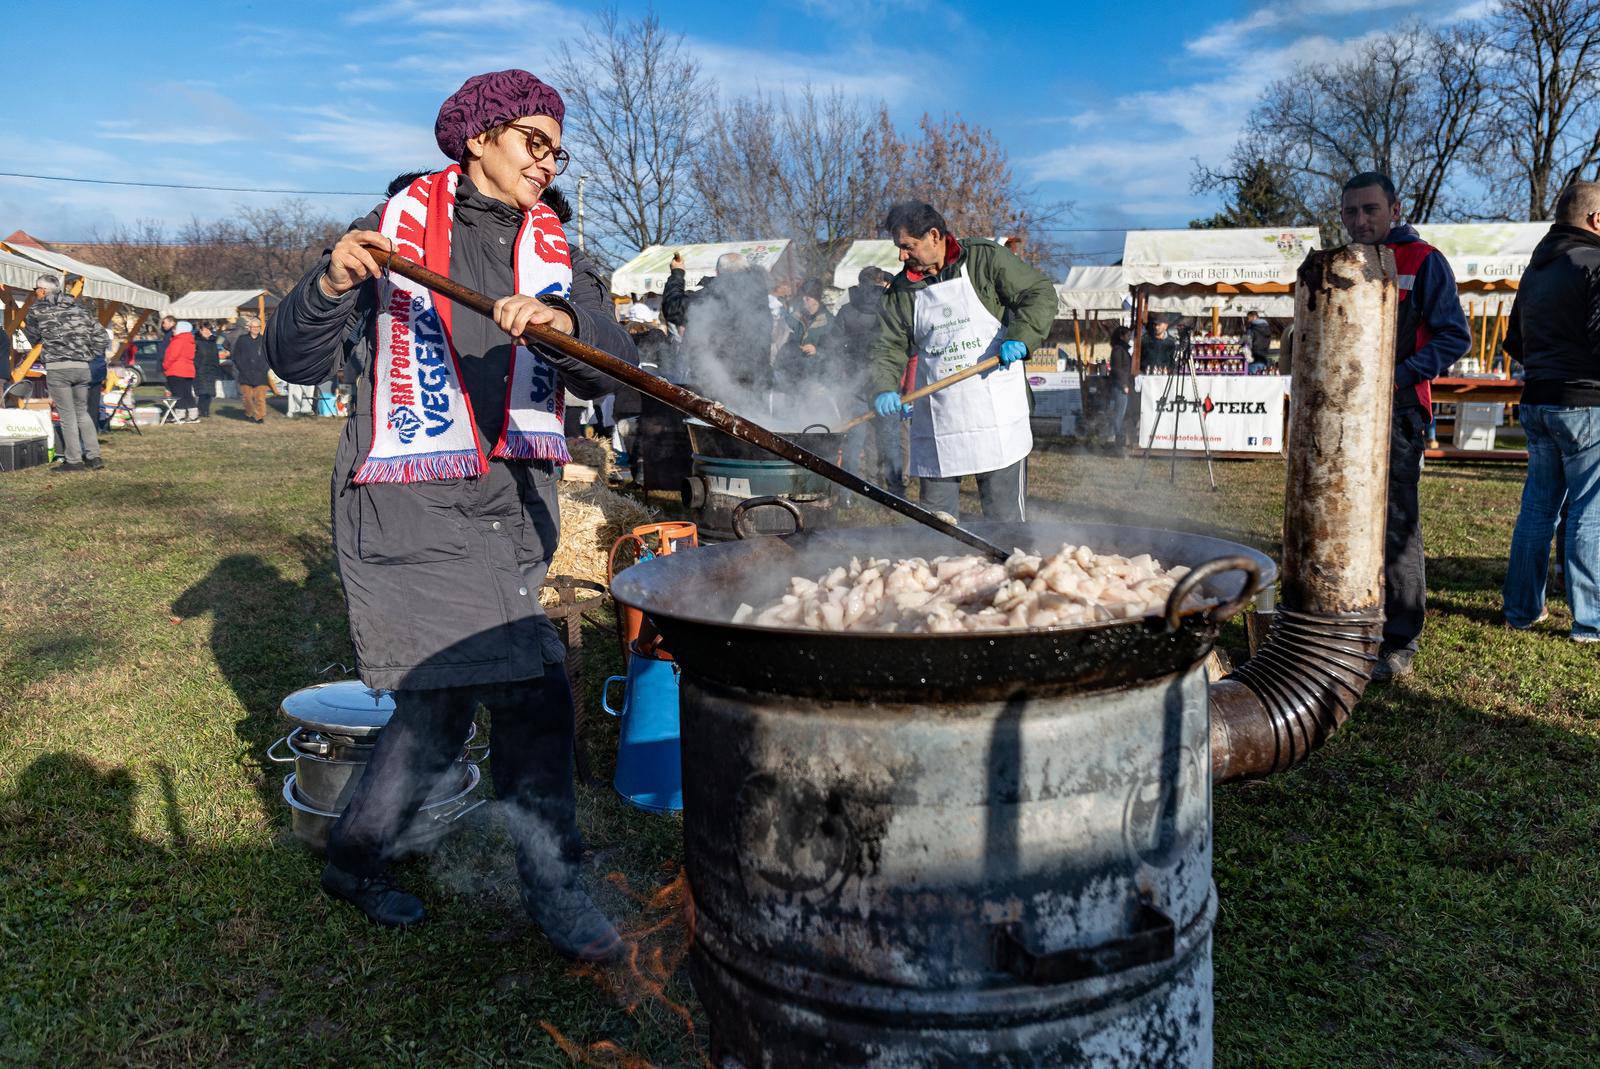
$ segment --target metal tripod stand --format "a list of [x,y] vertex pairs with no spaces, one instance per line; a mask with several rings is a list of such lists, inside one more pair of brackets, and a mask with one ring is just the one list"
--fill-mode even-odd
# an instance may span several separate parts
[[1193,362],[1187,355],[1179,356],[1177,365],[1167,379],[1157,404],[1157,416],[1152,425],[1150,437],[1144,448],[1135,489],[1142,485],[1146,470],[1163,417],[1168,416],[1171,421],[1172,432],[1170,481],[1175,482],[1178,456],[1178,429],[1180,413],[1176,404],[1170,403],[1175,392],[1181,397],[1181,390],[1176,387],[1184,375],[1188,376],[1196,400],[1202,443],[1210,489],[1214,491],[1219,490],[1215,475],[1212,452],[1210,448],[1206,425],[1206,416],[1197,377],[1193,369]]

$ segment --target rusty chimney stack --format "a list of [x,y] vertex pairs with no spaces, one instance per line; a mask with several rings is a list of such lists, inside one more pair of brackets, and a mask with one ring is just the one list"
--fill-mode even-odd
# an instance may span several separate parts
[[1383,246],[1353,245],[1310,254],[1298,274],[1280,601],[1268,638],[1256,656],[1210,688],[1212,769],[1215,782],[1272,774],[1298,764],[1346,720],[1366,686],[1381,638],[1383,619],[1383,567],[1397,298],[1393,253]]

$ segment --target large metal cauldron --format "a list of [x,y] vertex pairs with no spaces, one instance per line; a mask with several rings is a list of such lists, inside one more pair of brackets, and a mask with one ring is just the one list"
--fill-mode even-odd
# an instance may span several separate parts
[[1211,1065],[1211,933],[1216,907],[1211,875],[1211,789],[1206,681],[1200,664],[1240,598],[1275,575],[1271,560],[1236,543],[1169,532],[1106,526],[985,526],[980,531],[997,542],[1051,551],[1064,541],[1196,567],[1194,582],[1227,605],[1099,626],[953,635],[836,634],[730,625],[737,603],[775,597],[793,574],[815,575],[853,555],[909,556],[961,552],[941,536],[902,528],[821,532],[717,546],[651,561],[617,577],[614,596],[652,616],[681,664],[686,863],[694,912],[693,981],[712,1023],[713,1054],[753,1069],[808,1067],[1201,1067]]
[[[705,541],[726,541],[735,538],[733,511],[742,501],[776,496],[792,502],[799,508],[805,528],[827,525],[833,511],[833,484],[820,476],[693,418],[685,420],[692,449],[691,473],[685,480],[679,494]],[[837,463],[844,435],[820,429],[797,432],[777,432],[796,444]],[[746,527],[758,534],[785,534],[795,529],[792,520],[776,508],[749,511]]]

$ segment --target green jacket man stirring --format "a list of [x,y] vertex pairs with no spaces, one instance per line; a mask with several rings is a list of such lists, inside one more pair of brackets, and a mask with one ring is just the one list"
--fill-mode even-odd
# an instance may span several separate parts
[[[876,339],[869,353],[875,410],[884,418],[911,414],[911,453],[907,474],[921,478],[921,504],[953,516],[958,515],[960,478],[975,475],[986,520],[1025,520],[1026,460],[1032,446],[1023,362],[1044,341],[1056,311],[1056,292],[1046,276],[994,241],[972,238],[956,241],[938,210],[925,203],[903,202],[892,206],[883,226],[898,246],[903,269],[893,280],[883,300]],[[897,390],[912,355],[917,355],[916,388],[921,388],[998,355],[1002,366],[905,407]]]

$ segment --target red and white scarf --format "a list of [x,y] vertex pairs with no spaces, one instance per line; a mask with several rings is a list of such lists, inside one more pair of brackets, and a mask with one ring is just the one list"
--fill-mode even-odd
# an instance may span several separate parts
[[[480,448],[470,400],[462,388],[458,356],[450,339],[452,305],[419,284],[393,273],[379,280],[373,367],[373,432],[371,449],[353,479],[357,483],[400,483],[478,476],[488,472],[488,461]],[[532,349],[517,344],[507,385],[505,426],[490,456],[569,463],[563,424],[564,406],[558,373]],[[385,204],[380,231],[394,242],[398,253],[448,276],[456,192],[462,171],[455,164],[438,173],[421,177]],[[513,253],[517,293],[534,296],[570,294],[572,272],[569,247],[558,219],[542,202],[525,213]]]

